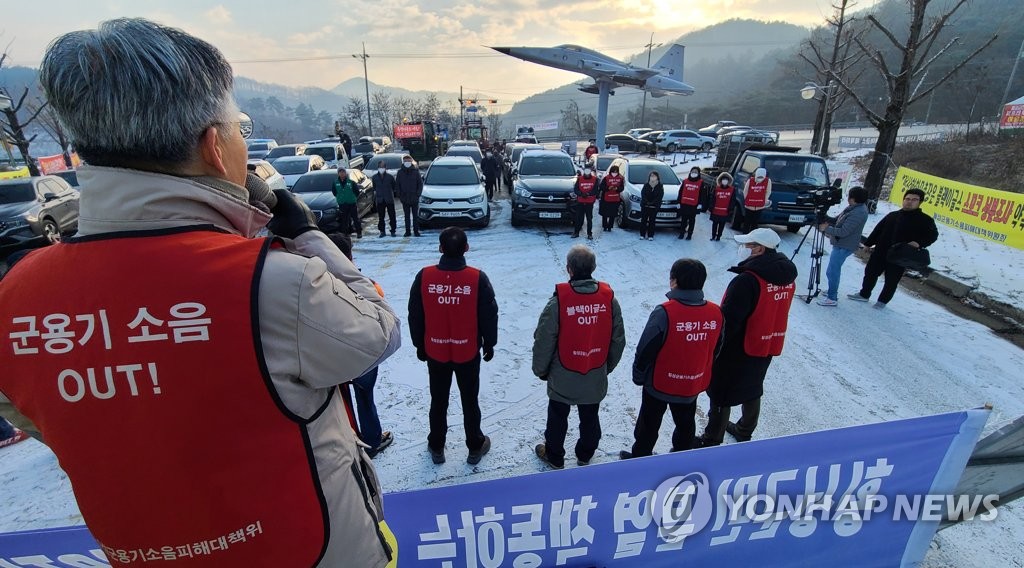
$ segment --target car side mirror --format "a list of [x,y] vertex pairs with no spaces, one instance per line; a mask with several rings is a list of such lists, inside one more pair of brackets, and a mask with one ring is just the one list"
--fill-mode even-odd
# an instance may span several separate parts
[[842,178],[837,178],[832,182],[832,187],[836,188],[840,188],[842,186],[843,180]]
[[57,195],[51,192],[48,192],[43,195],[43,201],[45,202],[49,202],[57,199]]

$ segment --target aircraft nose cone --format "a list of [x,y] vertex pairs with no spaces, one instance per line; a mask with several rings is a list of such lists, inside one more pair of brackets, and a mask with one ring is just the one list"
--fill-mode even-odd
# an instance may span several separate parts
[[507,55],[510,55],[510,48],[506,47],[491,47],[491,49]]

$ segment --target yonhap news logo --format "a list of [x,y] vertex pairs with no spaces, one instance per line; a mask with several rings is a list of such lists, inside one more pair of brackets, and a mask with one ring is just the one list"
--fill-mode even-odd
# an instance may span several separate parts
[[701,531],[711,520],[714,510],[714,501],[712,497],[708,477],[702,473],[691,473],[686,475],[669,478],[659,485],[651,502],[652,509],[651,514],[657,525],[660,538],[666,542],[675,543]]

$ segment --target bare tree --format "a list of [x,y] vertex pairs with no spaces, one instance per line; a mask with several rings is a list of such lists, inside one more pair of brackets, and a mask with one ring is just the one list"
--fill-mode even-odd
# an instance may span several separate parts
[[42,112],[38,114],[38,118],[40,126],[61,148],[66,167],[71,168],[72,164],[70,153],[71,140],[69,138],[53,108],[40,98],[34,103],[29,105],[29,111],[34,112],[41,110]]
[[371,113],[376,122],[382,125],[385,131],[391,131],[391,126],[394,122],[394,111],[395,113],[394,103],[390,94],[384,91],[376,91],[371,95],[372,102]]
[[[3,116],[0,120],[0,137],[13,143],[19,150],[32,176],[40,175],[38,168],[31,156],[29,150],[30,144],[38,135],[26,136],[25,129],[38,118],[40,114],[48,104],[44,102],[34,110],[26,108],[29,114],[28,119],[22,120],[18,114],[25,106],[30,88],[26,86],[16,100],[4,89],[0,88],[0,95],[7,97],[11,101],[10,106],[2,111]],[[0,55],[0,69],[2,69],[8,57],[8,52],[6,48]]]
[[347,130],[356,131],[367,129],[366,111],[366,107],[365,103],[362,99],[351,97],[339,117],[341,121],[346,127]]
[[575,100],[570,100],[566,107],[561,110],[561,119],[567,130],[573,135],[580,137],[589,136],[596,132],[596,119],[592,114],[586,113],[581,113],[578,104]]
[[497,113],[493,114],[489,113],[486,118],[487,125],[491,139],[496,140],[501,138],[500,134],[503,124],[502,114]]
[[972,52],[950,68],[944,75],[925,89],[922,85],[930,67],[960,41],[961,37],[954,37],[932,55],[932,50],[939,35],[948,24],[950,19],[968,0],[958,0],[938,16],[931,19],[925,29],[926,11],[933,0],[906,0],[910,9],[909,29],[904,42],[872,15],[866,17],[872,28],[880,32],[886,42],[891,43],[900,59],[898,70],[891,66],[882,50],[869,44],[861,37],[854,37],[855,44],[882,77],[888,97],[884,111],[880,113],[871,108],[866,94],[859,93],[847,79],[830,70],[829,78],[837,83],[865,113],[879,134],[864,185],[873,201],[879,198],[904,113],[909,105],[925,97],[955,74],[968,62],[998,39],[994,34]]

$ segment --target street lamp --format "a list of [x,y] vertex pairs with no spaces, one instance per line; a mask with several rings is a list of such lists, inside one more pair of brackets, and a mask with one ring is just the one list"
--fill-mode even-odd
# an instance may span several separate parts
[[801,99],[808,100],[816,99],[819,92],[823,95],[824,110],[819,133],[819,155],[823,156],[827,156],[827,147],[823,144],[824,140],[825,129],[828,123],[830,98],[837,85],[830,79],[826,86],[821,86],[813,82],[807,82],[800,91]]

